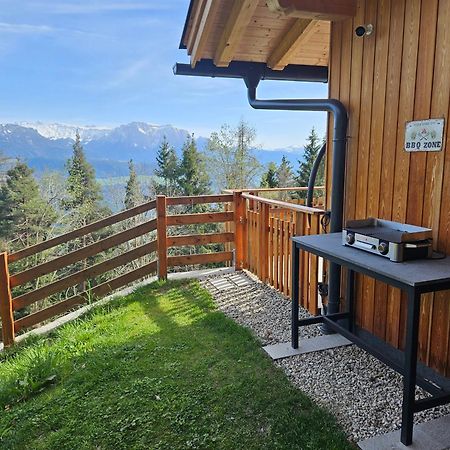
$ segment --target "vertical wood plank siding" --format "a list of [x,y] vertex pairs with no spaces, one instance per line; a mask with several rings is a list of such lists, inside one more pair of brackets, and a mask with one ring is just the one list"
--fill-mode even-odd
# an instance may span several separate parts
[[[449,127],[450,67],[450,0],[359,0],[356,18],[331,25],[330,97],[340,99],[349,110],[349,134],[346,170],[345,220],[370,216],[432,227],[434,234],[434,248],[450,254],[450,131]],[[357,280],[358,303],[356,311],[359,324],[400,349],[404,345],[406,304],[399,291],[360,275]],[[419,358],[445,375],[450,376],[450,292],[424,296],[421,309]],[[444,151],[433,153],[408,153],[403,150],[405,121],[443,117],[446,121],[446,142]],[[357,26],[369,23],[374,24],[374,34],[363,38],[355,37],[354,30]],[[328,155],[328,174],[332,156]],[[326,182],[329,189],[331,180]]]

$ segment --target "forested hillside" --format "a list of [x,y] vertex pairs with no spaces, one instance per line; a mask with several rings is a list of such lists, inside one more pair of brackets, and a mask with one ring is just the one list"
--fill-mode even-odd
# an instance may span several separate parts
[[[273,162],[267,166],[260,163],[254,150],[255,130],[242,120],[234,128],[226,125],[212,135],[203,152],[198,147],[198,142],[193,135],[187,135],[179,153],[164,136],[157,150],[152,170],[143,175],[138,174],[136,163],[131,158],[127,163],[127,176],[120,178],[120,184],[99,183],[95,169],[86,154],[80,134],[76,134],[69,157],[64,162],[64,172],[49,171],[37,177],[32,168],[23,161],[16,161],[4,156],[0,157],[0,168],[3,174],[0,183],[0,249],[11,253],[79,228],[119,211],[135,207],[160,195],[173,196],[193,196],[219,192],[223,189],[235,189],[253,187],[287,187],[297,185],[306,186],[310,170],[322,143],[313,128],[305,148],[307,159],[294,165],[284,156],[279,164]],[[121,223],[73,240],[11,264],[11,272],[17,273],[90,245],[116,233],[145,222],[154,212],[140,215]],[[16,287],[12,292],[15,297],[84,270],[92,265],[117,256],[154,240],[155,236],[149,233],[96,255]],[[146,256],[90,280],[79,284],[15,312],[18,317],[80,293],[148,262],[151,255]],[[178,227],[176,234],[198,234],[224,231],[221,224],[203,224]],[[169,249],[170,254],[202,253],[223,250],[224,244],[209,244]],[[222,210],[220,205],[171,206],[168,213],[193,213]],[[282,199],[291,199],[294,194],[284,192],[279,194]],[[323,168],[319,174],[318,184],[323,183]],[[169,229],[169,234],[176,232]]]

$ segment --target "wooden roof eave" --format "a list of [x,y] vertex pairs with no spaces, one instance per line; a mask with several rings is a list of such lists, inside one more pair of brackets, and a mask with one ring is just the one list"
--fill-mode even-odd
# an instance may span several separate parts
[[271,11],[277,12],[289,16],[305,19],[316,20],[339,21],[354,17],[356,13],[357,5],[357,0],[272,0],[266,0],[267,5]]
[[[323,21],[323,17],[340,19],[354,13],[357,0],[336,0],[332,2],[321,0],[240,0],[229,1],[215,0],[191,0],[180,47],[186,49],[191,58],[192,68],[202,59],[212,59],[217,67],[227,67],[232,61],[251,62],[264,62],[269,67],[275,70],[281,70],[289,64],[328,66],[328,51],[329,21]],[[304,9],[298,10],[299,4]]]

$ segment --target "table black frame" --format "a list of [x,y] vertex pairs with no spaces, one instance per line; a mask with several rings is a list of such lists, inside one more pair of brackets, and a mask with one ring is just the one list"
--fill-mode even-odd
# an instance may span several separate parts
[[[431,262],[440,268],[440,275],[434,278],[430,277],[419,281],[395,276],[395,269],[402,264],[409,264],[408,269],[418,267],[431,261],[424,260],[420,262],[394,263],[380,256],[367,253],[341,244],[341,232],[325,235],[296,237],[292,238],[292,302],[291,343],[293,348],[299,348],[299,327],[323,322],[332,330],[342,335],[398,372],[403,376],[403,391],[401,441],[404,445],[412,445],[414,413],[450,402],[450,392],[445,388],[418,375],[417,370],[417,355],[421,294],[450,289],[450,258],[444,259],[445,263]],[[386,343],[382,348],[374,342],[358,335],[355,329],[354,300],[355,273],[363,274],[403,290],[407,297],[406,339],[403,362],[394,361],[385,350]],[[299,320],[299,300],[300,290],[299,275],[301,250],[314,254],[347,269],[346,304],[346,311],[329,315],[313,317]],[[415,400],[415,389],[416,383],[432,396],[425,399]],[[383,264],[392,264],[392,274],[376,268]],[[331,252],[331,242],[335,248]],[[341,247],[341,251],[337,246],[337,241]],[[441,275],[448,271],[448,276]],[[370,262],[365,264],[364,259]]]

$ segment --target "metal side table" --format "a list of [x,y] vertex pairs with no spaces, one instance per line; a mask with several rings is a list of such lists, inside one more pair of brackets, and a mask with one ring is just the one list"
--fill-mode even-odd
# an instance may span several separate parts
[[[401,442],[405,445],[411,445],[413,434],[413,419],[414,413],[450,402],[450,380],[417,362],[419,319],[421,294],[450,289],[450,258],[435,260],[428,259],[394,263],[380,256],[342,245],[340,232],[331,234],[315,235],[292,238],[293,249],[292,254],[292,348],[299,348],[298,327],[318,323],[325,323],[334,331],[342,335],[403,375],[403,392]],[[406,341],[404,353],[366,333],[357,329],[354,318],[354,272],[363,274],[403,290],[407,296]],[[313,317],[299,320],[299,273],[300,259],[299,255],[302,250],[316,255],[347,268],[346,311],[330,315]],[[425,399],[415,400],[415,388],[416,384],[432,395]]]

